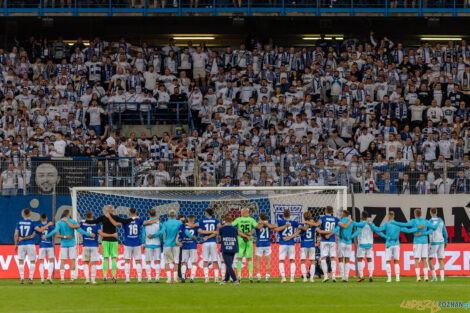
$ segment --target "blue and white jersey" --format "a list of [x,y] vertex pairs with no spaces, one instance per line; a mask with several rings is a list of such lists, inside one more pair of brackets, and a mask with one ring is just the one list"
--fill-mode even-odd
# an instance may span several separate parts
[[95,234],[94,238],[83,236],[83,247],[98,247],[99,244],[98,239],[99,234],[97,233],[101,230],[102,224],[100,223],[94,224],[90,224],[85,220],[80,222],[80,228],[86,232]]
[[48,222],[44,223],[43,223],[39,221],[35,226],[35,230],[40,239],[39,248],[53,248],[54,246],[51,238],[43,240],[42,237],[42,235],[47,236],[48,233],[54,230],[54,226],[51,225],[45,229],[42,233],[37,231],[36,228],[42,228],[48,224]]
[[435,230],[431,233],[429,237],[430,245],[437,245],[444,244],[448,242],[448,236],[444,222],[441,218],[435,216],[430,219],[430,222],[434,225],[439,224]]
[[124,245],[133,247],[142,245],[141,244],[141,234],[142,226],[144,222],[142,219],[138,218],[134,218],[132,222],[123,225],[124,231]]
[[269,227],[265,226],[259,229],[256,229],[256,235],[257,239],[256,244],[257,247],[270,247],[271,245],[271,231]]
[[[321,222],[320,229],[324,231],[333,231],[339,223],[339,219],[331,215],[325,215],[318,218]],[[327,240],[323,234],[321,237],[321,241],[324,242],[335,242],[335,236],[329,236],[331,237]]]
[[[218,220],[214,217],[208,217],[210,218],[205,217],[201,219],[200,219],[198,225],[199,223],[199,228],[206,231],[213,231],[217,230],[217,229],[220,224]],[[213,237],[204,242],[216,242],[216,237]]]
[[183,245],[182,249],[184,250],[188,250],[197,249],[197,239],[195,240],[192,238],[195,236],[197,237],[197,227],[193,228],[185,224],[184,224],[180,226],[179,240]]
[[287,241],[284,241],[284,238],[287,237],[292,236],[299,226],[299,223],[295,221],[291,220],[286,220],[284,219],[278,222],[278,227],[284,226],[288,221],[291,225],[285,228],[281,231],[279,233],[279,244],[282,245],[295,245],[294,238],[293,238]]
[[[19,237],[22,238],[31,236],[34,232],[35,227],[36,223],[30,219],[27,218],[20,220],[17,224],[14,231],[18,231]],[[33,245],[35,244],[34,239],[31,239],[27,240],[19,241],[19,245]]]
[[301,232],[301,248],[310,248],[315,247],[315,245],[316,239],[315,241],[316,229],[317,227],[307,225],[307,224],[302,225],[305,227],[308,227],[307,230]]

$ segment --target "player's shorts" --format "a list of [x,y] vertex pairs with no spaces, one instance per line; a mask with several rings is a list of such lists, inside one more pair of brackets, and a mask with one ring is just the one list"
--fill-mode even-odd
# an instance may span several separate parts
[[428,258],[428,244],[413,244],[413,255],[415,259]]
[[145,256],[145,261],[147,262],[151,262],[155,260],[158,261],[161,259],[161,248],[147,248],[146,246],[144,254]]
[[434,258],[443,259],[445,256],[445,246],[444,244],[440,244],[438,245],[430,245],[429,250],[429,258]]
[[202,244],[202,258],[204,262],[208,262],[212,261],[215,262],[218,260],[218,256],[217,245],[215,242],[206,242]]
[[50,248],[39,248],[39,257],[37,257],[41,260],[45,260],[47,255],[47,258],[54,258],[55,256],[54,248],[52,247],[48,247]]
[[116,240],[115,242],[109,241],[102,241],[102,256],[105,258],[111,257],[113,258],[117,258],[118,254],[118,243]]
[[334,242],[323,242],[323,240],[320,244],[320,254],[322,258],[325,257],[329,256],[330,257],[336,257],[336,243]]
[[364,248],[358,247],[357,253],[357,257],[361,259],[365,257],[369,259],[373,258],[374,254],[373,252],[373,248]]
[[252,258],[253,256],[253,240],[245,242],[242,238],[239,237],[238,242],[239,246],[239,250],[237,256],[238,259],[242,259],[244,255],[247,258]]
[[350,258],[352,247],[352,245],[344,242],[339,242],[338,245],[338,258]]
[[264,255],[265,256],[270,256],[272,252],[271,250],[271,246],[267,246],[269,247],[256,247],[255,254],[256,256],[261,257]]
[[312,261],[315,260],[315,247],[305,247],[300,249],[300,259],[302,260],[306,260],[307,258],[307,253],[309,257],[310,258],[308,259]]
[[386,261],[390,261],[393,256],[394,261],[398,261],[400,258],[400,246],[398,245],[394,245],[396,246],[393,246],[386,248],[385,253],[385,257]]
[[295,246],[293,245],[280,245],[279,248],[279,261],[281,262],[285,260],[286,256],[288,256],[290,260],[294,260],[295,258]]
[[139,246],[124,246],[124,259],[126,260],[130,260],[132,257],[133,255],[134,260],[141,260],[141,247]]
[[196,263],[198,260],[198,256],[197,249],[183,249],[182,252],[182,262],[187,263]]
[[36,248],[34,244],[30,244],[32,245],[19,245],[18,248],[18,259],[21,260],[25,260],[27,254],[29,261],[35,261],[36,259]]
[[206,77],[206,73],[205,69],[193,69],[193,79],[201,78],[205,78]]
[[174,247],[164,247],[164,251],[165,261],[168,263],[173,262],[171,263],[179,264],[179,259],[180,247],[176,246]]
[[73,259],[77,259],[78,255],[76,246],[72,246],[74,247],[61,247],[60,250],[60,259],[62,260]]
[[83,251],[82,255],[83,261],[99,262],[100,258],[98,247],[83,247]]

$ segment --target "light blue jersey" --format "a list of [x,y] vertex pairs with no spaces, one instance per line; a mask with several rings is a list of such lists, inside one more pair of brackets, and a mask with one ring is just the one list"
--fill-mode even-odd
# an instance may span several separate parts
[[[145,244],[146,248],[161,248],[162,236],[159,236],[155,238],[150,239],[146,236],[149,234],[154,234],[158,233],[162,226],[163,225],[159,222],[142,227],[142,235],[141,242]],[[149,221],[155,220],[157,218],[150,218]]]
[[[428,236],[427,236],[430,232],[427,231],[430,230],[434,230],[437,228],[438,224],[435,225],[431,222],[425,219],[421,218],[416,218],[406,223],[397,222],[396,220],[392,221],[393,224],[403,227],[411,227],[415,229],[413,243],[416,244],[428,244]],[[420,232],[422,234],[421,236],[417,236],[415,235]],[[419,225],[424,227],[423,229],[419,229]]]
[[367,249],[371,249],[373,246],[373,231],[371,227],[366,220],[361,221],[363,222],[357,223],[356,224],[356,231],[352,234],[351,239],[353,239],[358,236],[358,245],[360,248]]
[[[358,223],[354,222],[351,222],[348,227],[344,228],[343,228],[339,225],[338,224],[332,232],[334,234],[339,233],[339,237],[338,240],[347,244],[351,244],[352,242],[352,237],[354,226]],[[346,224],[350,221],[347,217],[343,217],[339,222],[339,223]]]
[[162,229],[158,232],[157,233],[152,235],[152,238],[155,238],[161,235],[165,234],[165,238],[164,245],[168,247],[176,247],[176,241],[182,222],[178,220],[174,219],[169,219],[169,220],[163,223]]
[[[65,238],[61,240],[61,247],[72,247],[76,246],[75,236],[75,232],[66,222],[61,220],[61,221],[57,222],[55,229],[47,235],[46,234],[46,239],[51,237],[58,233],[63,236],[67,236],[71,235],[73,237],[69,239]],[[80,228],[75,229],[80,233],[85,236],[90,237],[91,235],[90,233],[86,232]],[[69,222],[75,225],[79,224],[74,220],[70,218],[67,218]]]
[[[387,222],[382,225],[383,226],[378,227],[371,223],[369,225],[379,236],[385,238],[386,240],[386,248],[392,247],[400,244],[399,240],[399,236],[400,232],[409,233],[414,233],[416,229],[409,229],[405,227],[401,227],[393,223],[395,221],[390,221],[392,222]],[[385,231],[385,234],[382,233],[382,231]]]

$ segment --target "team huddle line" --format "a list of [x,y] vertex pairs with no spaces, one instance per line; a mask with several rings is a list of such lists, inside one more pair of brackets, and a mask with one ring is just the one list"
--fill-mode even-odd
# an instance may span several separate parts
[[[123,227],[124,235],[125,283],[129,283],[132,257],[135,262],[138,283],[142,282],[143,266],[146,270],[147,282],[159,282],[161,270],[166,270],[167,283],[177,283],[179,265],[181,272],[180,281],[184,283],[188,278],[192,284],[196,275],[198,255],[197,249],[198,235],[202,235],[202,257],[205,282],[209,283],[209,264],[213,265],[214,281],[219,282],[219,259],[221,284],[227,284],[230,280],[236,285],[240,283],[243,257],[248,261],[249,282],[253,282],[253,254],[256,258],[256,281],[261,282],[260,266],[263,256],[266,264],[265,282],[270,280],[271,266],[271,231],[279,232],[279,268],[282,283],[286,283],[285,261],[287,257],[290,264],[290,282],[295,283],[295,237],[300,235],[300,256],[303,282],[314,282],[315,270],[315,249],[319,233],[320,249],[320,268],[324,275],[323,282],[336,282],[337,258],[342,282],[348,282],[353,239],[357,237],[358,245],[357,256],[358,260],[359,282],[364,280],[365,259],[368,263],[369,281],[373,282],[373,236],[375,232],[387,241],[385,250],[387,282],[391,282],[392,264],[396,275],[396,282],[400,281],[400,267],[398,262],[400,255],[400,232],[413,234],[413,249],[417,282],[421,281],[421,263],[425,281],[429,280],[428,271],[432,271],[432,281],[437,281],[434,259],[439,260],[440,278],[444,282],[444,252],[448,239],[444,221],[437,216],[437,208],[431,208],[431,220],[423,219],[421,209],[414,209],[414,219],[407,223],[401,223],[394,220],[394,212],[388,212],[388,221],[379,227],[370,221],[367,211],[362,211],[360,222],[351,221],[349,212],[344,209],[340,220],[333,215],[333,207],[327,206],[324,214],[315,222],[310,212],[304,212],[302,224],[292,219],[289,210],[285,210],[281,219],[276,224],[270,224],[266,213],[260,213],[258,222],[252,218],[248,207],[242,207],[241,216],[234,220],[231,213],[225,214],[223,223],[219,222],[211,208],[206,208],[204,218],[197,220],[194,215],[179,218],[174,210],[169,212],[167,222],[160,222],[155,210],[151,209],[147,220],[137,217],[135,208],[130,208],[127,219],[116,215],[112,205],[107,205],[104,215],[94,218],[92,211],[86,212],[86,219],[80,222],[73,220],[69,210],[64,211],[63,218],[54,225],[48,221],[47,215],[42,214],[39,222],[32,221],[30,208],[22,211],[23,219],[18,222],[15,229],[15,249],[18,253],[20,278],[20,283],[24,284],[24,262],[27,257],[30,262],[29,273],[29,283],[33,284],[33,277],[36,265],[36,250],[34,238],[40,235],[39,254],[39,268],[41,283],[45,282],[45,260],[49,259],[47,282],[52,283],[54,252],[53,237],[60,238],[60,282],[64,283],[66,261],[70,258],[71,270],[71,284],[77,279],[77,260],[78,256],[75,237],[75,230],[83,235],[83,253],[85,283],[96,284],[97,263],[100,259],[98,238],[102,236],[101,251],[103,259],[103,280],[107,283],[110,258],[111,264],[112,282],[116,283],[118,247],[117,227]],[[217,244],[217,236],[220,237],[220,259]],[[232,268],[237,256],[237,274]],[[145,261],[141,260],[141,245],[144,250]],[[258,240],[254,252],[254,234]],[[152,263],[154,263],[155,274],[152,278]],[[310,268],[307,272],[307,257],[310,261]],[[165,258],[165,264],[161,261],[162,250]],[[331,267],[331,273],[327,261]]]

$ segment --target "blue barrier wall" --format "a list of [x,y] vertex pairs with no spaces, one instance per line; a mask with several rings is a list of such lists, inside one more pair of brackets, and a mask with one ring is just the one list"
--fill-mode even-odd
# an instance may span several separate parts
[[[52,215],[52,196],[48,195],[37,195],[35,196],[31,195],[29,196],[16,196],[14,197],[0,196],[0,244],[14,244],[14,232],[17,221],[21,219],[21,211],[25,208],[31,208],[33,212],[33,219],[39,219],[39,214],[46,213],[50,220]],[[60,215],[63,210],[67,209],[71,209],[71,197],[63,195],[61,196],[56,196],[56,206],[57,212],[56,216]]]

